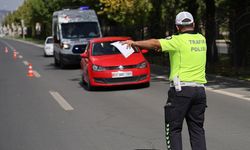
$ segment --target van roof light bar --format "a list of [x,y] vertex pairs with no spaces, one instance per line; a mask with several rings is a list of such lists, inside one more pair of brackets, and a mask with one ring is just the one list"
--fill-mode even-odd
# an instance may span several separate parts
[[78,9],[83,10],[89,10],[89,6],[82,6]]

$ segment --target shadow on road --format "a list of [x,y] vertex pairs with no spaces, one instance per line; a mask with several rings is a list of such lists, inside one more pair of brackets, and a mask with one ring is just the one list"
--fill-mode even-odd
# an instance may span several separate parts
[[[121,85],[117,86],[105,87],[94,87],[94,89],[88,92],[110,92],[115,91],[130,90],[139,90],[144,88],[148,88],[148,86],[144,84],[140,84],[136,85]],[[88,89],[86,85],[86,84],[81,81],[80,80],[79,84],[84,90],[88,91]]]

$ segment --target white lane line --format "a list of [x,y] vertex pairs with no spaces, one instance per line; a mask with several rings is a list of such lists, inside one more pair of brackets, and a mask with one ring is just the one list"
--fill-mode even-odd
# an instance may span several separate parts
[[57,92],[55,91],[49,91],[49,92],[58,103],[65,111],[70,111],[75,109]]
[[17,56],[21,59],[24,57],[21,55]]
[[35,77],[40,78],[41,76],[37,71],[33,70],[33,72],[35,76]]
[[233,97],[245,100],[250,101],[250,98],[246,97],[243,95],[238,94],[225,91],[221,90],[214,89],[212,88],[206,87],[206,90],[217,93],[222,94],[224,95]]
[[25,60],[24,62],[23,60],[23,64],[27,66],[28,66],[29,62]]
[[156,79],[167,79],[167,77],[163,76],[155,76]]

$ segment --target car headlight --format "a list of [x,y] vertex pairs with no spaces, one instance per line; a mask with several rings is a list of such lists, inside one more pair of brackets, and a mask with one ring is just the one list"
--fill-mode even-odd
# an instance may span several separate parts
[[145,62],[143,62],[139,64],[138,63],[137,68],[143,69],[141,68],[146,68],[147,67],[147,63]]
[[93,71],[102,71],[106,70],[104,67],[96,65],[93,65],[92,67]]
[[62,45],[63,49],[70,49],[70,44],[64,43]]

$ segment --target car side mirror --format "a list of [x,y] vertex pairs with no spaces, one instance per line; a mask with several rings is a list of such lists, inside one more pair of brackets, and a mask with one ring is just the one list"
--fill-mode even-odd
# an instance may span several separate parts
[[148,50],[144,49],[141,50],[141,51],[143,54],[148,53]]
[[84,52],[85,53],[80,54],[81,58],[88,58],[88,53]]

